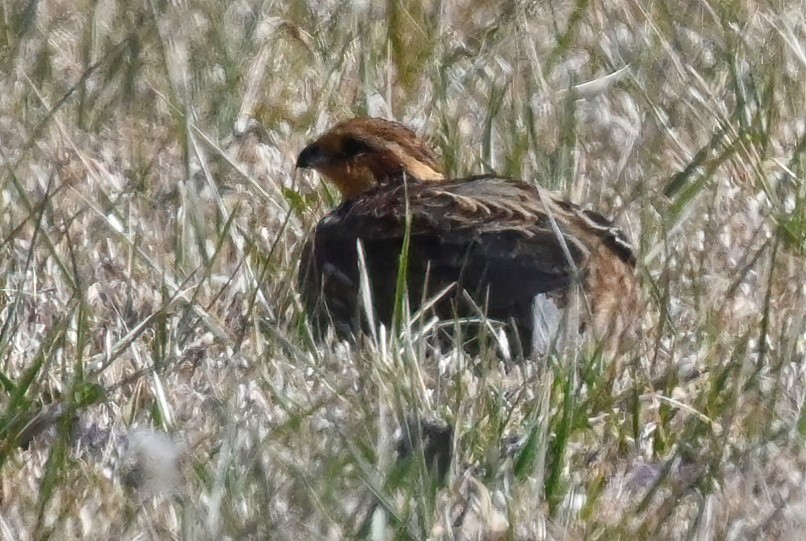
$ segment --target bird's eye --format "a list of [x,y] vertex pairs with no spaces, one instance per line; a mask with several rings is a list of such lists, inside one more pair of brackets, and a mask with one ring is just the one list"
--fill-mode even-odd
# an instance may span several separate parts
[[352,137],[348,137],[344,142],[342,149],[342,153],[344,158],[348,159],[371,151],[371,147],[364,141]]

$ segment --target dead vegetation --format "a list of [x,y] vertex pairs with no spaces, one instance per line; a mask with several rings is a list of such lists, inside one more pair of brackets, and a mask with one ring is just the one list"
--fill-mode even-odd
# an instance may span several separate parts
[[[224,2],[197,0],[184,2],[46,1],[7,2],[0,6],[0,430],[0,535],[4,538],[342,538],[351,536],[479,539],[590,538],[797,539],[806,519],[803,404],[806,393],[806,188],[806,23],[802,2],[412,2]],[[397,333],[386,330],[360,345],[312,342],[299,302],[294,280],[302,240],[334,199],[314,177],[294,173],[296,155],[306,142],[339,119],[361,114],[394,117],[428,136],[453,174],[490,170],[535,180],[614,216],[636,242],[643,285],[650,303],[641,343],[626,348],[618,365],[586,346],[531,365],[507,366],[490,351],[470,358],[459,351],[436,353],[414,325]],[[455,450],[446,479],[436,477],[421,453],[398,462],[395,443],[411,418],[450,422]]]

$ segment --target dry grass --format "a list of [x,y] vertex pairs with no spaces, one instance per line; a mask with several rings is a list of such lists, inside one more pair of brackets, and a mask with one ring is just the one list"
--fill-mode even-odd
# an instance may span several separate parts
[[[798,538],[806,525],[806,412],[806,264],[806,11],[802,0],[715,2],[390,2],[384,7],[368,2],[137,2],[31,0],[0,5],[0,477],[0,535],[4,538],[226,538],[335,539],[357,535],[400,538],[517,539],[550,538]],[[311,342],[294,287],[300,242],[334,199],[313,177],[297,175],[292,164],[305,142],[339,119],[358,114],[394,117],[427,134],[454,173],[496,171],[531,178],[615,216],[638,245],[649,306],[641,344],[626,345],[618,364],[585,347],[541,363],[509,367],[491,354],[436,353],[412,328],[357,345]],[[456,451],[443,484],[421,459],[395,461],[396,433],[412,418],[437,418],[453,424]]]

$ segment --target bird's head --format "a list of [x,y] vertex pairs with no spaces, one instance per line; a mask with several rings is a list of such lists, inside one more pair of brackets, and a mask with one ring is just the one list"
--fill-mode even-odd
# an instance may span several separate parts
[[411,180],[424,181],[433,181],[445,179],[435,153],[412,131],[399,123],[377,118],[354,118],[338,124],[302,150],[295,165],[299,168],[310,168],[319,172],[339,189],[344,199],[350,199],[378,185],[400,182],[406,177]]

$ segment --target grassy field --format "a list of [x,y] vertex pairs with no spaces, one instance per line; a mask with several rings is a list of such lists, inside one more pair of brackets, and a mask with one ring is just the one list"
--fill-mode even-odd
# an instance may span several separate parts
[[[354,2],[23,0],[0,3],[0,534],[3,539],[340,539],[344,537],[466,539],[802,539],[806,526],[806,11],[804,0],[460,2]],[[335,200],[316,176],[294,171],[295,157],[307,142],[341,119],[366,114],[401,120],[429,139],[453,174],[490,171],[528,178],[614,217],[635,242],[647,307],[640,341],[625,345],[615,359],[586,343],[536,362],[512,366],[490,352],[434,351],[419,322],[354,343],[311,340],[296,290],[296,265],[303,240]],[[451,424],[454,451],[446,478],[436,475],[421,452],[398,457],[400,435],[421,420]]]

